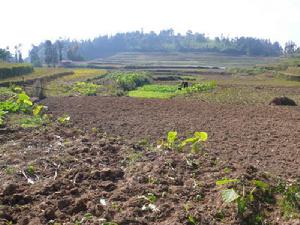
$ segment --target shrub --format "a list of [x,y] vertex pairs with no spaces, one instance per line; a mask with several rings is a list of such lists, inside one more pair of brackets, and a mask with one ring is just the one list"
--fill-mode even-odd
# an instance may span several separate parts
[[133,90],[146,84],[149,84],[151,81],[150,77],[147,74],[143,73],[127,72],[129,73],[117,72],[116,73],[112,73],[107,75],[105,78],[108,79],[112,80],[117,83],[118,86],[125,91],[128,91]]
[[15,64],[3,63],[1,64],[0,65],[0,79],[3,79],[11,77],[23,75],[31,73],[34,71],[33,66],[30,64]]

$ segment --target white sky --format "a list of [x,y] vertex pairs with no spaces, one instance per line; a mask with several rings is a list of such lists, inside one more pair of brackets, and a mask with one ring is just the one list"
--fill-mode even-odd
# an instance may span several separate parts
[[269,38],[273,41],[278,40],[282,44],[289,40],[293,40],[300,46],[300,0],[186,0],[182,1],[176,0],[0,0],[0,47],[12,46],[22,42],[25,55],[32,44],[36,44],[47,39],[54,39],[61,37],[75,39],[83,39],[92,38],[102,34],[113,34],[117,32],[123,32],[143,29],[147,32],[151,30],[157,31],[164,29],[172,28],[177,32],[184,33],[190,29],[194,32],[200,32],[212,37],[222,35],[231,37],[242,36],[251,36],[263,38]]

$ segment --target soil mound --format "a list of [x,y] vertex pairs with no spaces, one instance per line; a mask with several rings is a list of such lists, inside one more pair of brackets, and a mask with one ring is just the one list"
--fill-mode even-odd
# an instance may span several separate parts
[[269,104],[271,105],[275,105],[290,106],[297,106],[296,102],[293,100],[287,97],[277,97],[273,99]]

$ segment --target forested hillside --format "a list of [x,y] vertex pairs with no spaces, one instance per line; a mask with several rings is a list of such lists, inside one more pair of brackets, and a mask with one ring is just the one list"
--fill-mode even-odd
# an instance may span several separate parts
[[[63,58],[76,61],[87,60],[109,56],[121,52],[150,52],[160,51],[194,52],[208,52],[221,53],[233,55],[264,56],[280,56],[284,51],[278,42],[273,43],[269,40],[249,37],[229,38],[223,36],[212,39],[200,33],[194,33],[190,31],[183,35],[181,34],[175,34],[173,29],[159,31],[158,34],[154,32],[146,33],[139,31],[123,33],[118,33],[112,36],[104,35],[94,39],[78,41],[65,40],[61,39],[53,43],[54,48],[61,52]],[[33,47],[34,54],[38,53],[43,59],[46,46],[49,46],[49,40],[37,46]]]

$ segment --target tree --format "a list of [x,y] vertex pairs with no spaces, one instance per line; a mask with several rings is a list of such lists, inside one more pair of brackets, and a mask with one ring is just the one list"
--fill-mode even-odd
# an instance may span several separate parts
[[63,59],[63,51],[64,45],[62,41],[61,40],[57,40],[56,43],[57,48],[58,52],[58,57],[60,63]]
[[49,68],[52,62],[52,42],[49,40],[48,39],[45,43],[45,62],[48,66]]
[[7,61],[9,61],[11,58],[11,54],[8,49],[1,49],[0,47],[0,60]]
[[67,56],[69,60],[78,61],[82,61],[83,59],[83,57],[78,53],[79,49],[79,45],[80,44],[76,43],[71,46],[69,48],[67,52]]
[[57,63],[58,63],[58,59],[57,46],[54,44],[49,40],[48,39],[45,43],[45,62],[48,66],[49,68],[51,64],[54,68]]
[[58,56],[57,45],[52,45],[52,49],[51,54],[52,59],[51,59],[53,67],[55,67],[58,62]]
[[288,41],[285,45],[285,51],[284,49],[285,54],[290,55],[294,54],[296,51],[297,47],[295,43],[296,42],[290,41]]
[[22,57],[22,53],[19,49],[18,54],[19,55],[18,62],[20,63],[24,63],[24,61]]
[[39,52],[39,48],[37,46],[33,45],[32,48],[29,53],[30,61],[33,65],[35,67],[41,67],[42,65],[42,63],[38,53]]

